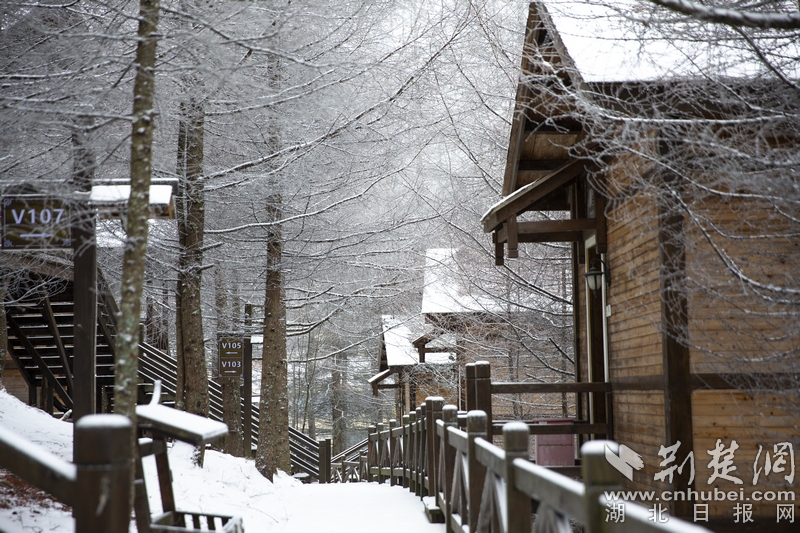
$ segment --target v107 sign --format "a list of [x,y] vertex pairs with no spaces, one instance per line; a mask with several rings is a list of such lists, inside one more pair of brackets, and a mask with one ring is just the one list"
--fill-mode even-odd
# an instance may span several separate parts
[[68,201],[58,198],[38,196],[18,196],[2,198],[2,248],[7,249],[26,249],[67,248],[71,247],[70,205]]
[[242,338],[220,338],[218,343],[219,351],[219,377],[241,377],[243,373],[244,345]]

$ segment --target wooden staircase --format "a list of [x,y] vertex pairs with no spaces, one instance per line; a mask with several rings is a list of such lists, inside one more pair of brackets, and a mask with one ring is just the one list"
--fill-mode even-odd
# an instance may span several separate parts
[[[30,272],[27,277],[9,289],[5,305],[8,330],[9,350],[29,388],[29,404],[42,406],[50,414],[65,413],[72,408],[74,354],[73,331],[73,282],[69,279]],[[96,337],[96,412],[112,412],[113,395],[117,306],[111,291],[102,274],[98,271],[98,304]],[[139,372],[139,403],[148,403],[156,379],[162,381],[162,404],[171,405],[176,395],[177,365],[175,359],[162,351],[146,343],[140,343]],[[313,439],[290,427],[289,432],[292,469],[319,478],[319,446]],[[210,419],[222,421],[223,407],[221,385],[209,379]],[[252,406],[250,445],[255,448],[258,439],[259,411],[257,406]]]
[[[6,300],[6,314],[9,350],[29,388],[29,403],[37,403],[37,391],[41,391],[40,402],[51,415],[56,410],[63,413],[72,408],[74,347],[73,336],[74,315],[73,310],[73,282],[66,279],[43,278],[33,273],[9,289]],[[98,319],[96,345],[96,378],[98,392],[114,385],[114,318],[106,303],[111,298],[104,280],[99,285],[101,294],[98,300]],[[102,411],[102,396],[98,394],[98,412]]]

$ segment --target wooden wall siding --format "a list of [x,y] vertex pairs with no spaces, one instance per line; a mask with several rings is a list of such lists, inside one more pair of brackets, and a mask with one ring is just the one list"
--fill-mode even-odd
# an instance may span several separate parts
[[[785,372],[800,368],[800,331],[788,329],[785,324],[798,321],[798,311],[790,306],[766,300],[740,282],[722,263],[697,224],[687,224],[688,235],[687,260],[691,283],[689,287],[691,300],[690,305],[692,356],[692,371],[697,372]],[[703,219],[700,223],[708,231],[712,224],[717,230],[709,233],[714,244],[725,251],[746,275],[765,285],[796,286],[800,273],[800,240],[778,237],[790,231],[785,220],[771,205],[748,199],[746,213],[742,212],[743,201],[715,201],[695,199],[692,205]]]
[[608,293],[608,302],[611,306],[611,315],[608,319],[610,362],[610,379],[662,374],[658,254],[656,206],[652,199],[637,196],[625,202],[618,202],[609,213],[607,262],[613,278]]
[[641,455],[645,465],[643,469],[635,472],[633,481],[624,480],[626,488],[632,490],[668,490],[667,484],[655,481],[654,475],[662,469],[657,465],[664,459],[657,455],[661,445],[665,445],[664,427],[663,423],[664,415],[663,394],[657,392],[636,392],[614,393],[614,440],[629,447]]
[[[712,491],[716,488],[726,491],[743,489],[747,498],[756,490],[763,491],[800,490],[800,462],[797,457],[800,446],[800,428],[797,424],[796,409],[800,398],[795,390],[790,396],[762,393],[753,395],[738,391],[701,391],[693,392],[693,416],[696,477],[695,486],[698,491]],[[708,467],[711,457],[707,452],[715,448],[718,438],[727,449],[735,439],[739,447],[734,453],[733,464],[737,469],[730,474],[743,480],[742,486],[730,481],[717,479],[709,485],[708,480],[713,471]],[[764,474],[763,470],[766,450],[773,454],[773,445],[785,441],[792,442],[795,455],[795,479],[790,486],[782,476],[789,472]],[[776,518],[776,502],[759,502],[752,500],[754,515]],[[734,502],[712,502],[708,506],[712,515],[732,517]],[[758,467],[761,471],[757,485],[753,485],[754,465],[760,444],[763,448]]]

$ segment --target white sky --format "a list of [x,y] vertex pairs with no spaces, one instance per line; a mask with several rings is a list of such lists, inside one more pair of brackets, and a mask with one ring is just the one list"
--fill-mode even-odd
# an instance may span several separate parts
[[[273,484],[257,472],[253,462],[212,451],[207,452],[203,470],[191,464],[192,446],[177,442],[169,451],[176,501],[179,509],[242,516],[246,533],[373,533],[375,523],[381,522],[381,533],[444,533],[444,525],[427,523],[420,500],[405,489],[372,483],[317,485],[303,485],[282,472]],[[4,391],[0,391],[0,426],[9,429],[64,460],[72,460],[72,424],[59,421],[39,410],[29,407]],[[71,514],[59,505],[43,504],[33,506],[3,501],[11,504],[9,509],[0,504],[0,533],[74,532],[74,524]],[[153,456],[145,459],[146,480],[152,513],[161,512]],[[136,533],[133,523],[130,532]]]
[[[642,0],[543,0],[571,58],[585,81],[645,81],[694,75],[702,71],[731,76],[752,76],[765,68],[752,54],[742,52],[741,44],[722,40],[711,46],[707,43],[691,40],[669,27],[662,31],[661,25],[647,23],[654,5]],[[770,40],[770,47],[783,45],[785,53],[797,57],[798,43],[786,39]]]

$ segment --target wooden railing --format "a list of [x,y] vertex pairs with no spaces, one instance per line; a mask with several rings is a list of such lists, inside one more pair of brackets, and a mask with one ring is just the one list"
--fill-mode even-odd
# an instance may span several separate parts
[[127,533],[131,514],[131,489],[133,485],[133,455],[130,436],[132,431],[130,419],[119,415],[103,414],[83,416],[74,426],[74,463],[70,463],[33,444],[6,429],[0,427],[0,466],[51,495],[55,499],[72,507],[75,520],[75,531],[90,533]]
[[[606,501],[605,493],[621,490],[622,475],[605,459],[605,448],[618,454],[618,445],[612,441],[596,440],[586,442],[581,448],[581,482],[529,461],[530,425],[520,421],[508,422],[502,426],[503,448],[494,445],[488,440],[487,424],[490,418],[482,411],[458,412],[455,406],[444,406],[443,398],[431,397],[419,408],[405,417],[401,426],[395,420],[369,427],[366,473],[367,480],[405,486],[422,498],[425,511],[431,521],[445,522],[447,533],[478,533],[491,532],[514,533],[572,532],[570,521],[581,524],[584,532],[709,533],[705,528],[671,517],[665,522],[653,522],[652,511],[632,502]],[[622,504],[623,510],[615,509],[616,515],[609,514],[611,507]],[[459,428],[459,421],[465,422],[466,431]]]
[[330,465],[331,471],[331,476],[328,482],[335,482],[342,483],[362,481],[365,470],[368,439],[364,439],[356,444],[332,457]]
[[[290,457],[293,471],[303,473],[322,482],[329,482],[336,477],[331,474],[329,448],[320,447],[320,444],[296,429],[289,427]],[[139,375],[150,382],[161,381],[164,392],[174,397],[176,393],[177,362],[160,350],[141,342],[138,366]],[[221,386],[213,380],[209,380],[209,419],[223,421],[223,403]],[[249,439],[245,438],[245,445],[252,447],[257,446],[259,422],[259,406],[252,406],[249,424],[243,417],[243,426],[245,434],[249,433]],[[245,417],[244,410],[244,400],[242,400],[242,416]],[[321,472],[319,467],[320,464],[324,465]],[[328,451],[327,456],[323,455]]]
[[[149,438],[140,438],[134,450],[131,437],[133,430],[129,417],[113,414],[86,415],[75,423],[73,445],[74,464],[67,462],[10,431],[0,427],[0,466],[51,495],[55,499],[73,508],[76,533],[129,533],[132,509],[136,511],[138,533],[185,532],[215,530],[225,533],[243,533],[241,517],[177,510],[167,452],[167,440],[180,440],[198,446],[202,446],[227,434],[227,425],[157,404],[161,386],[158,381],[151,404],[137,406],[138,430],[149,434]],[[155,454],[162,513],[151,516],[141,457]]]
[[530,424],[531,434],[570,434],[604,436],[609,439],[613,435],[612,420],[610,416],[611,384],[603,382],[524,383],[514,382],[492,382],[490,363],[483,361],[465,365],[466,381],[466,410],[483,410],[487,415],[487,430],[492,436],[501,434],[504,421],[493,420],[492,396],[500,394],[576,394],[575,404],[579,412],[581,404],[588,405],[588,396],[592,395],[594,404],[603,406],[602,415],[591,421],[577,419],[571,424],[546,425]]

